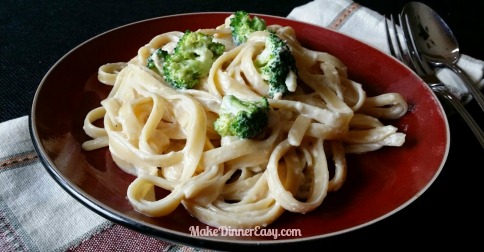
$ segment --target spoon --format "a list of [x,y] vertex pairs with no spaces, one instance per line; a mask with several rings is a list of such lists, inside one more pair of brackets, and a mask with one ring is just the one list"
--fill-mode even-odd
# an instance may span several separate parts
[[[412,69],[423,79],[438,96],[443,98],[446,102],[444,106],[448,104],[461,116],[468,125],[483,148],[484,148],[484,132],[472,116],[466,109],[464,105],[468,100],[468,96],[464,97],[456,91],[443,83],[435,76],[435,70],[429,67],[428,63],[423,61],[416,49],[415,45],[414,36],[410,31],[409,19],[405,8],[399,16],[399,20],[405,42],[403,45],[399,41],[399,35],[396,31],[396,22],[395,24],[392,17],[391,19],[391,23],[394,33],[392,34],[389,27],[390,26],[386,21],[385,25],[388,43],[391,54],[400,60]],[[449,110],[449,113],[454,111]]]
[[458,43],[451,30],[439,15],[427,5],[419,2],[409,2],[404,6],[402,11],[408,18],[410,31],[413,35],[416,48],[427,63],[435,67],[440,68],[447,67],[456,73],[463,81],[472,97],[473,97],[484,112],[484,94],[479,89],[472,79],[457,64],[458,59],[460,58],[459,47]]

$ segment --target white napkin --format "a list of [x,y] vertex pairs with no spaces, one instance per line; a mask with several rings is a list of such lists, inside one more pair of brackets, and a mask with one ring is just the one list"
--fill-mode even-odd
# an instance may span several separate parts
[[[364,42],[389,54],[390,53],[386,38],[384,22],[385,20],[383,15],[350,0],[315,0],[302,6],[295,8],[288,16],[288,18],[294,19],[333,29]],[[480,88],[484,87],[484,81],[483,77],[484,71],[484,61],[473,58],[467,55],[462,55],[457,63],[479,86]],[[460,78],[449,69],[442,69],[437,72],[437,77],[460,97],[465,96],[468,92],[467,88]]]

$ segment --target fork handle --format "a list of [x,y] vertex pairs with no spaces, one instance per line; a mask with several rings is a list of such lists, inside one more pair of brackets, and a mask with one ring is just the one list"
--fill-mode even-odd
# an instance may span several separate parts
[[438,85],[432,85],[430,86],[433,91],[440,95],[448,101],[461,116],[465,121],[473,132],[480,144],[484,149],[484,132],[479,126],[457,97],[448,90],[445,86],[437,84]]
[[477,85],[470,77],[465,71],[456,64],[449,64],[448,67],[456,73],[462,80],[472,96],[476,101],[482,110],[484,111],[484,95],[479,89]]

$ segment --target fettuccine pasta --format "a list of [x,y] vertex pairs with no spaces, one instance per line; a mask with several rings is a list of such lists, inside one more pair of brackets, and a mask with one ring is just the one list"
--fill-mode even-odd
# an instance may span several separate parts
[[[406,136],[393,126],[383,124],[379,119],[398,119],[407,113],[407,103],[399,93],[388,93],[369,97],[361,84],[349,79],[346,67],[338,58],[325,52],[311,50],[299,44],[294,29],[274,24],[267,27],[287,43],[295,59],[298,72],[287,85],[290,95],[268,99],[270,107],[268,126],[260,137],[249,139],[228,136],[222,137],[214,130],[213,122],[217,119],[222,98],[228,94],[249,100],[268,95],[268,86],[254,65],[254,58],[263,50],[269,31],[257,31],[250,36],[247,42],[237,46],[233,43],[227,22],[215,28],[198,30],[213,37],[225,46],[225,51],[213,64],[208,75],[194,89],[178,90],[173,88],[158,74],[146,67],[148,57],[159,47],[171,53],[184,32],[176,31],[160,34],[139,49],[137,54],[129,62],[109,63],[99,67],[98,80],[113,87],[107,98],[85,116],[84,131],[91,138],[82,145],[85,151],[108,147],[116,164],[124,171],[136,177],[127,190],[127,198],[136,211],[148,216],[157,217],[169,215],[181,204],[193,216],[204,223],[216,227],[248,228],[272,224],[285,211],[307,213],[320,206],[328,193],[343,187],[347,172],[346,155],[350,153],[363,153],[377,150],[385,146],[402,146]],[[167,192],[164,196],[154,195],[156,186]],[[94,123],[100,120],[104,123],[101,127]]]

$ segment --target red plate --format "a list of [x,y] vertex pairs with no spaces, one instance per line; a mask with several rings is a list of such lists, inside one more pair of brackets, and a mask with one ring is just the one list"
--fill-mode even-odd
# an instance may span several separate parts
[[268,24],[279,24],[293,27],[301,43],[308,48],[329,52],[339,58],[347,65],[350,78],[362,83],[367,91],[376,93],[397,92],[403,95],[410,105],[409,113],[401,119],[389,122],[407,135],[404,147],[388,147],[362,155],[348,155],[348,178],[342,189],[329,195],[318,209],[304,215],[287,212],[268,228],[281,231],[292,229],[300,230],[301,236],[247,236],[223,235],[215,237],[193,236],[190,232],[190,226],[205,230],[206,226],[199,222],[180,207],[170,216],[159,218],[150,218],[135,212],[126,198],[126,188],[134,178],[120,170],[113,162],[107,148],[90,152],[83,151],[80,144],[88,139],[82,128],[84,117],[89,110],[98,106],[100,101],[105,98],[111,88],[96,81],[98,66],[112,62],[127,61],[137,54],[138,49],[160,33],[177,30],[181,31],[215,27],[221,24],[230,13],[194,13],[157,18],[126,25],[99,35],[76,47],[57,62],[43,79],[35,95],[31,113],[31,132],[34,143],[43,164],[56,181],[75,198],[99,214],[115,222],[144,233],[164,239],[195,246],[223,249],[248,246],[284,244],[325,238],[363,227],[387,217],[400,210],[421,195],[433,182],[441,171],[449,150],[449,130],[446,116],[438,100],[422,80],[403,65],[379,50],[334,31],[309,24],[274,16],[258,15],[266,20]]

